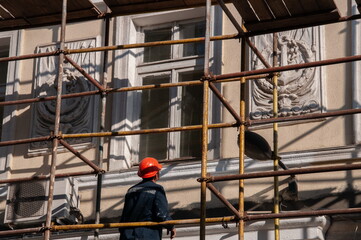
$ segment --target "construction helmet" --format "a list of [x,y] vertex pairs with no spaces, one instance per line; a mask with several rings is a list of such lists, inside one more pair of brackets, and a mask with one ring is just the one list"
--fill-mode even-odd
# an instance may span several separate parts
[[142,178],[149,178],[153,177],[162,169],[162,165],[158,163],[158,162],[155,158],[149,157],[147,157],[142,160],[139,165],[138,176]]

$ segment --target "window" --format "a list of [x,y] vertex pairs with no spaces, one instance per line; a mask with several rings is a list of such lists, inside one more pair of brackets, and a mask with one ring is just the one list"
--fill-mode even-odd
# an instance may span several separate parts
[[[120,131],[174,127],[196,125],[202,124],[203,86],[194,86],[172,87],[130,92],[117,94],[114,99],[112,131]],[[190,43],[184,44],[156,46],[142,49],[133,49],[116,52],[115,71],[113,81],[113,88],[166,83],[174,83],[186,81],[199,80],[203,75],[204,53],[204,43]],[[111,170],[117,169],[128,168],[146,156],[151,156],[162,160],[185,159],[201,159],[201,130],[177,132],[135,135],[115,138],[111,139],[109,166]],[[204,8],[192,9],[132,16],[118,17],[118,23],[117,44],[125,44],[139,42],[165,41],[198,37],[204,37],[205,31]],[[219,119],[219,112],[210,99],[210,119]],[[219,153],[214,149],[218,147],[215,139],[209,148],[211,158]],[[216,65],[211,68],[216,72]],[[213,51],[214,44],[210,47]],[[212,138],[212,130],[209,137]]]
[[[18,61],[13,61],[9,62],[0,62],[0,101],[9,101],[17,99],[18,87],[18,82],[17,82],[19,73],[18,68]],[[0,131],[1,141],[6,141],[15,139],[14,134],[16,110],[16,106],[8,106],[0,107],[1,124]],[[19,50],[18,46],[21,36],[21,31],[10,31],[6,32],[0,32],[0,57],[14,56],[19,55]],[[4,179],[7,178],[7,174],[6,169],[9,167],[11,156],[13,152],[13,146],[7,146],[1,148],[0,153],[0,179]]]
[[[202,107],[203,91],[201,86],[189,86],[185,87],[158,89],[154,89],[142,91],[140,103],[140,129],[146,129],[161,128],[194,125],[198,125],[202,123]],[[190,44],[158,46],[147,48],[139,55],[139,62],[137,69],[139,74],[140,82],[144,85],[151,84],[172,83],[186,81],[196,80],[200,79],[203,74],[201,68],[203,64],[196,60],[203,59],[204,51],[204,43],[193,43]],[[201,135],[200,131],[183,131],[179,133],[169,133],[147,134],[140,135],[139,152],[139,159],[149,156],[153,156],[159,159],[171,159],[182,158],[189,159],[201,157]],[[145,42],[163,41],[197,37],[204,36],[205,32],[205,23],[201,18],[187,21],[174,22],[167,26],[161,25],[149,28],[145,27],[140,29],[140,37]]]
[[[6,87],[7,78],[8,74],[8,62],[0,62],[0,101],[5,101]],[[0,58],[7,57],[9,56],[10,41],[10,37],[3,37],[5,38],[0,38]],[[2,120],[4,112],[4,107],[0,105],[0,116]],[[0,137],[2,132],[2,127],[3,125],[1,123],[0,128]]]

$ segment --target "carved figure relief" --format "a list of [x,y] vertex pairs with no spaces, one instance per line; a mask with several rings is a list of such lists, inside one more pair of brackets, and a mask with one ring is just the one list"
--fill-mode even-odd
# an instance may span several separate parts
[[[321,101],[320,86],[321,76],[319,71],[315,68],[308,68],[289,71],[281,72],[278,79],[278,100],[279,116],[288,116],[304,114],[320,111],[322,105]],[[278,66],[282,66],[306,63],[320,59],[320,40],[317,28],[310,28],[283,32],[278,34],[277,50]],[[250,117],[253,119],[260,119],[272,117],[273,86],[272,79],[262,79],[251,82],[251,95],[252,96]],[[253,39],[257,47],[268,62],[272,65],[273,53],[273,35],[257,36]],[[251,65],[252,69],[258,69],[265,68],[261,61],[252,52],[251,57]]]
[[[63,133],[86,133],[95,131],[96,123],[96,96],[86,96],[82,97],[63,99],[61,107],[60,130]],[[46,58],[40,58],[37,63],[36,70],[36,79],[34,92],[37,97],[56,96],[57,90],[56,77],[57,79],[57,57],[50,57]],[[46,101],[34,104],[33,109],[34,121],[32,125],[32,136],[47,136],[54,130],[56,101]],[[63,94],[84,92],[94,90],[94,86],[77,70],[69,63],[64,62],[63,79]],[[81,53],[69,56],[89,73],[93,78],[98,79],[97,73],[99,72],[97,61],[96,53]],[[88,39],[83,41],[70,42],[66,44],[68,48],[87,48],[96,46],[96,39]],[[30,144],[30,153],[40,153],[50,146],[51,142],[40,142]],[[90,144],[91,138],[82,138],[80,139],[68,139],[69,144]],[[57,46],[51,45],[38,48],[38,52],[56,51]]]

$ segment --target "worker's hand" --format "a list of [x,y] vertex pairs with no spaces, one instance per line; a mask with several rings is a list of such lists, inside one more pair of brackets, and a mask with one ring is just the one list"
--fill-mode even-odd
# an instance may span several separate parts
[[167,234],[168,236],[170,232],[170,239],[173,239],[176,235],[176,229],[174,228],[170,230],[168,228],[167,230]]

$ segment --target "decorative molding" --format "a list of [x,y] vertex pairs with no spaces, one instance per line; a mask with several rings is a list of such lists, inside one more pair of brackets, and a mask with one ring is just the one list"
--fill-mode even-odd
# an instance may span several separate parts
[[[315,166],[319,164],[324,164],[325,162],[348,159],[361,157],[361,148],[354,146],[345,146],[347,147],[342,147],[311,151],[300,152],[296,152],[281,154],[282,160],[289,168],[300,167]],[[162,181],[177,179],[197,178],[200,177],[201,165],[199,162],[184,162],[179,164],[175,163],[163,164],[163,170],[160,172]],[[140,181],[137,175],[137,168],[133,168],[122,172],[109,172],[104,175],[103,180],[103,187],[107,187],[125,185],[130,186]],[[238,174],[239,164],[239,158],[229,158],[209,161],[207,167],[207,172],[213,175],[217,175]],[[245,162],[246,173],[254,172],[269,171],[273,170],[273,165],[272,161],[256,161],[246,157]],[[97,185],[97,180],[96,176],[82,176],[76,178],[79,182],[79,188],[93,188]]]
[[[116,29],[123,29],[115,33],[115,44],[126,44],[136,42],[139,35],[139,29],[143,24],[147,26],[168,23],[174,21],[186,20],[196,18],[199,14],[204,15],[204,11],[201,11],[197,8],[177,11],[125,16],[116,18]],[[133,91],[131,92],[124,92],[114,95],[112,110],[112,131],[126,131],[139,129],[139,114],[140,91]],[[114,61],[114,70],[113,85],[115,88],[135,86],[140,85],[140,76],[141,70],[149,72],[148,64],[142,64],[142,67],[137,67],[139,63],[137,58],[141,50],[133,49],[126,49],[128,50],[116,51]],[[110,149],[109,168],[111,171],[131,168],[133,164],[138,162],[138,154],[139,136],[125,136],[115,137],[110,140]],[[170,71],[169,66],[177,70],[182,69],[186,69],[184,65],[185,60],[182,59],[183,63],[182,67],[177,58],[163,64],[159,64],[158,67],[163,65],[165,70]],[[209,155],[213,157],[219,155],[217,141],[213,140],[209,148]],[[191,56],[187,62],[189,64],[188,69],[194,68],[194,64],[202,65],[199,58]],[[211,116],[213,122],[218,122],[219,118],[216,113],[220,112],[215,110]],[[210,102],[212,104],[213,109],[219,108],[219,102],[211,98]],[[212,139],[219,139],[219,137],[215,137],[219,132],[213,131],[208,138]],[[215,71],[219,71],[219,66],[211,66],[215,67]],[[213,50],[219,54],[220,48]],[[170,133],[177,137],[178,133]],[[175,119],[171,124],[175,124]],[[171,139],[176,141],[176,137]]]
[[[91,96],[63,99],[61,108],[60,131],[63,133],[84,133],[95,132],[97,128],[98,98]],[[34,91],[35,97],[52,96],[56,95],[56,86],[58,58],[56,57],[37,58],[36,65]],[[55,101],[38,102],[32,109],[33,113],[33,122],[31,130],[31,137],[47,136],[53,130],[55,119]],[[65,61],[63,75],[63,94],[76,93],[94,90],[95,88],[84,76],[69,63]],[[100,58],[99,53],[91,52],[93,53],[84,53],[71,55],[71,58],[95,79],[99,79],[99,65]],[[89,48],[98,46],[99,38],[96,37],[77,41],[66,42],[66,48],[73,49]],[[50,146],[50,142],[38,142],[30,144],[29,155],[33,155],[46,153]],[[78,147],[87,147],[92,142],[91,138],[84,138],[80,139],[74,139],[68,140],[69,143]],[[57,44],[50,44],[52,45],[39,46],[36,52],[39,53],[54,51],[58,48]]]
[[[306,68],[297,70],[281,72],[278,78],[278,94],[279,116],[289,116],[298,115],[322,111],[323,106],[321,92],[321,84],[322,78],[321,71],[317,68]],[[306,63],[320,60],[322,47],[320,35],[320,27],[314,27],[312,28],[300,29],[278,33],[278,49],[277,53],[278,57],[278,66],[282,66]],[[272,116],[273,87],[271,79],[260,79],[251,83],[250,94],[252,98],[250,105],[250,115],[252,119],[259,119],[268,118]],[[272,64],[273,52],[273,38],[271,34],[253,37],[252,40],[268,62]],[[252,69],[257,69],[264,68],[263,64],[256,55],[252,52],[250,58],[250,64]]]
[[[361,109],[361,61],[356,61],[352,63],[352,107],[356,109]],[[351,47],[352,55],[361,55],[361,27],[359,21],[352,21],[351,36]],[[354,134],[353,138],[355,144],[361,144],[361,114],[353,114],[353,130]],[[357,3],[352,1],[352,14],[359,14],[359,11],[357,7]]]

